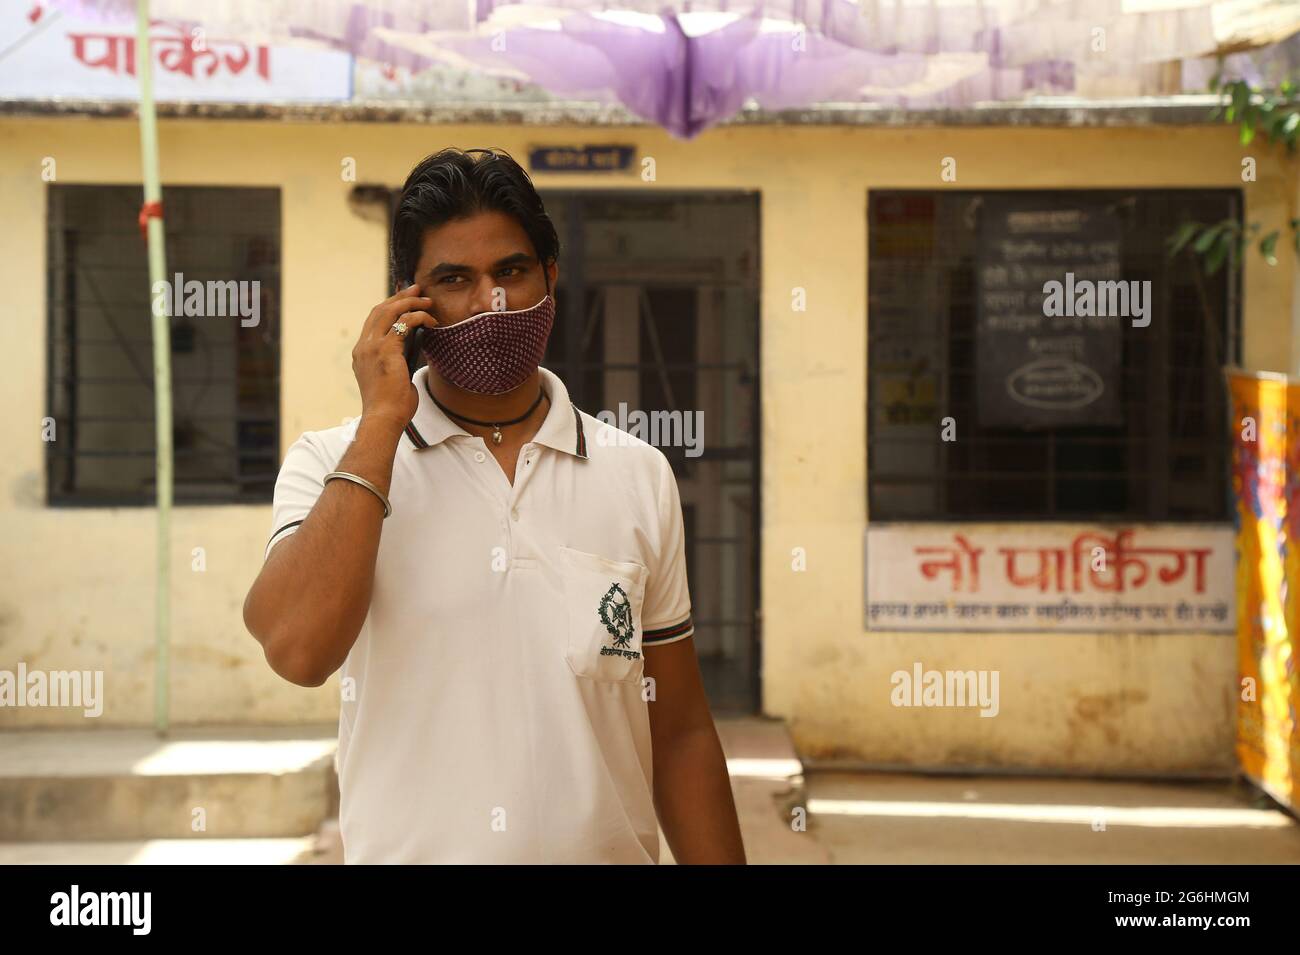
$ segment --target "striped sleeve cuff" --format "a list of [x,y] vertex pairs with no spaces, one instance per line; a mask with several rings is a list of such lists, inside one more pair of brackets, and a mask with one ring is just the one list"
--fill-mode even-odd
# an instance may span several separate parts
[[657,646],[675,642],[686,638],[692,635],[694,631],[694,626],[692,617],[689,613],[684,619],[675,624],[663,627],[647,629],[643,632],[642,647]]
[[271,550],[274,545],[292,533],[304,522],[305,518],[285,524],[273,533],[266,546],[264,554],[264,561],[268,557]]

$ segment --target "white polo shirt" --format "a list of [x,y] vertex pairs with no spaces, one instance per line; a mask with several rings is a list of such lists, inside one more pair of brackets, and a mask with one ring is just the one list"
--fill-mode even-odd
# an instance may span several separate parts
[[[658,828],[653,804],[651,744],[643,651],[693,635],[678,487],[662,451],[577,409],[557,375],[539,369],[551,406],[536,436],[521,448],[513,487],[481,438],[468,434],[436,407],[426,388],[427,367],[414,373],[420,406],[398,445],[389,497],[394,512],[382,524],[371,607],[343,667],[337,766],[341,792],[340,825],[346,863],[658,863]],[[300,526],[355,435],[358,418],[336,428],[304,433],[288,450],[274,489],[273,534],[265,552]]]

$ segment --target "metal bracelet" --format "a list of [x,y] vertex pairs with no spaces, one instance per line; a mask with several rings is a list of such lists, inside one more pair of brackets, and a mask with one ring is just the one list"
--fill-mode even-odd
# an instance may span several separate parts
[[383,505],[385,519],[391,515],[392,509],[386,496],[371,482],[350,472],[334,471],[325,475],[324,484],[333,479],[340,478],[348,480],[369,490],[379,498]]

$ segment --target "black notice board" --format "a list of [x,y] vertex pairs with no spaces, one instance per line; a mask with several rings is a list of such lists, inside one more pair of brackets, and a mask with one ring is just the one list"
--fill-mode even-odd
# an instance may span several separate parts
[[[997,195],[984,197],[979,211],[979,247],[976,264],[976,394],[980,426],[1032,429],[1121,425],[1121,321],[1129,320],[1116,315],[1048,314],[1048,307],[1073,313],[1079,283],[1120,282],[1120,225],[1103,200],[1079,197]],[[1047,282],[1060,282],[1059,294],[1051,295],[1044,288]]]

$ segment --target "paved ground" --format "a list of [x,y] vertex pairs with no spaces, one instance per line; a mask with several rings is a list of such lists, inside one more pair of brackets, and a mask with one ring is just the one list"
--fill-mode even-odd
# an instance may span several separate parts
[[1030,863],[1127,864],[1300,864],[1300,824],[1246,786],[1230,783],[1165,783],[998,777],[931,777],[827,772],[811,774],[807,780],[807,801],[813,823],[810,831],[836,864]]
[[[718,721],[751,864],[810,864],[1075,863],[1112,865],[1142,863],[1300,863],[1300,824],[1242,783],[1164,783],[1035,778],[927,776],[819,770],[805,773],[781,721],[750,718]],[[336,823],[331,819],[315,837],[264,839],[217,838],[0,843],[0,864],[45,863],[333,864],[342,861]],[[95,767],[118,772],[123,759],[140,775],[216,770],[267,773],[319,763],[332,745],[326,734],[290,744],[269,731],[236,747],[217,740],[174,741],[158,751],[138,752],[106,735],[94,737],[95,758],[74,760],[80,773]],[[36,746],[12,740],[5,752],[9,774],[59,776],[62,764],[49,735]],[[661,835],[661,862],[674,861]]]
[[[719,722],[750,864],[1037,864],[1300,863],[1300,824],[1244,784],[1229,783],[1101,781],[1086,779],[932,776],[822,771],[804,775],[781,722],[749,719]],[[339,859],[336,840],[323,840],[325,852],[305,855],[302,861],[334,862]],[[674,861],[661,834],[661,862]]]
[[[733,782],[733,789],[745,839],[748,861],[752,864],[826,864],[830,859],[824,848],[806,832],[794,831],[789,822],[793,817],[786,807],[798,801],[801,767],[782,721],[756,718],[715,721]],[[312,849],[297,860],[307,864],[333,864],[341,862],[342,856],[336,825],[328,822]],[[660,832],[660,863],[674,864],[672,853]]]

